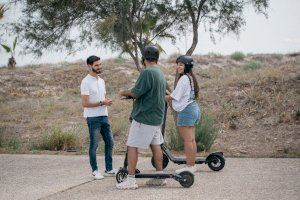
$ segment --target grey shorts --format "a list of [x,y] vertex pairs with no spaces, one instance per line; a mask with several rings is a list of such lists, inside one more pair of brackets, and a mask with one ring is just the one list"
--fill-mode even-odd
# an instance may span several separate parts
[[137,122],[134,119],[131,124],[127,141],[126,145],[132,147],[147,149],[147,147],[148,149],[150,144],[155,145],[159,145],[163,143],[164,141],[161,131],[161,126],[152,126]]

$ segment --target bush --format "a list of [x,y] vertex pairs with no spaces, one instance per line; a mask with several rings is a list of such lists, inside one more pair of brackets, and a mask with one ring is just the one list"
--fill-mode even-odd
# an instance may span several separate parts
[[12,150],[16,151],[14,150],[19,150],[21,145],[19,139],[15,138],[17,137],[12,136],[10,138],[9,136],[7,143],[3,146],[7,149]]
[[167,145],[170,149],[178,151],[180,151],[184,150],[184,147],[183,142],[180,136],[175,127],[171,127],[167,132]]
[[256,61],[251,60],[253,61],[249,61],[244,65],[244,69],[247,70],[255,70],[261,68],[262,64],[260,62]]
[[[204,113],[203,113],[200,120],[196,125],[195,130],[195,136],[197,147],[197,151],[199,152],[204,150],[207,151],[209,150],[217,136],[219,129],[216,125],[216,123],[214,119],[210,116]],[[183,142],[180,136],[175,127],[173,127],[168,131],[167,138],[167,144],[169,148],[173,150],[180,151],[184,150],[184,147]]]
[[244,59],[245,57],[244,53],[240,52],[236,51],[238,52],[233,52],[235,53],[231,54],[231,57],[230,55],[231,59],[238,61],[240,61]]
[[127,60],[121,57],[117,57],[119,58],[115,58],[114,61],[116,63],[120,64],[124,64],[126,61]]
[[21,146],[20,141],[19,139],[14,136],[10,135],[9,137],[5,137],[4,139],[3,128],[0,128],[0,148],[3,148],[7,150],[12,150],[14,151],[19,150]]
[[3,136],[3,128],[0,128],[0,148],[2,148],[4,143]]
[[60,128],[56,128],[51,131],[53,132],[49,134],[49,133],[41,137],[37,142],[38,143],[33,144],[32,149],[39,150],[50,150],[55,151],[73,149],[77,147],[78,147],[79,141],[79,137],[74,134],[70,132],[63,132]]
[[204,113],[203,113],[201,117],[201,119],[196,125],[195,131],[195,135],[197,147],[197,152],[204,151],[208,151],[212,145],[217,136],[219,129],[216,125],[216,123],[214,119],[210,116]]

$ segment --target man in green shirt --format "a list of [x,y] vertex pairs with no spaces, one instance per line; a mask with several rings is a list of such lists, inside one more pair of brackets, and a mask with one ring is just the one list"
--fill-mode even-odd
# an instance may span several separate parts
[[[163,168],[162,165],[162,151],[160,145],[164,142],[161,130],[165,109],[166,80],[161,70],[157,65],[157,63],[159,56],[159,52],[157,48],[153,46],[146,46],[142,53],[142,63],[146,67],[141,73],[135,84],[134,88],[129,91],[121,91],[118,95],[123,96],[131,97],[135,99],[131,115],[132,121],[127,141],[128,161],[128,176],[123,182],[116,185],[118,189],[137,189],[138,187],[135,180],[135,173],[138,157],[138,148],[148,149],[150,145],[156,165],[156,169],[157,173],[162,173]],[[146,184],[153,185],[166,185],[166,179],[150,179]]]

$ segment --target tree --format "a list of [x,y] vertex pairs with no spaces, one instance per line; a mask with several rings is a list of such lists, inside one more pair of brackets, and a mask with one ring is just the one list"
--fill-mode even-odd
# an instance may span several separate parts
[[[3,19],[4,15],[4,14],[7,10],[7,8],[4,4],[0,4],[0,21]],[[0,33],[0,44],[1,42],[1,38],[3,34],[4,33]],[[2,29],[3,31],[3,28]]]
[[1,44],[1,45],[6,51],[6,52],[11,54],[11,56],[8,61],[8,68],[10,69],[14,69],[16,67],[15,54],[15,50],[17,42],[17,37],[16,37],[13,43],[13,46],[11,47],[7,46],[9,45]]
[[95,0],[69,1],[53,0],[49,1],[43,0],[25,0],[23,13],[24,17],[22,22],[16,25],[16,30],[20,36],[26,40],[25,48],[26,52],[34,53],[41,56],[44,49],[55,49],[60,50],[65,49],[71,52],[85,48],[92,44],[100,45],[129,54],[135,62],[137,68],[140,69],[139,54],[145,44],[156,44],[159,39],[169,38],[175,41],[175,36],[168,32],[174,21],[170,21],[175,17],[168,17],[175,14],[172,5],[172,0]]
[[144,46],[149,44],[156,45],[162,50],[161,46],[155,42],[160,39],[164,39],[168,38],[174,41],[176,40],[175,35],[171,34],[169,30],[175,21],[166,20],[172,15],[175,16],[175,13],[171,4],[171,1],[163,0],[165,1],[154,1],[144,0],[140,1],[132,0],[124,0],[115,2],[115,10],[111,12],[109,16],[108,16],[98,24],[96,31],[104,43],[129,54],[134,61],[138,69],[140,70],[139,54],[142,50]]
[[0,20],[4,17],[4,13],[6,10],[4,5],[0,4]]
[[185,25],[191,24],[193,32],[193,41],[189,49],[187,50],[186,55],[192,55],[198,43],[198,33],[200,24],[203,23],[209,31],[211,35],[211,38],[214,42],[214,34],[219,34],[224,35],[229,33],[233,33],[239,35],[241,29],[246,23],[245,19],[243,15],[244,11],[246,7],[253,6],[257,13],[261,13],[267,16],[266,10],[269,5],[269,0],[178,0],[177,7],[183,8],[184,12],[181,12],[181,17],[177,19],[178,24]]

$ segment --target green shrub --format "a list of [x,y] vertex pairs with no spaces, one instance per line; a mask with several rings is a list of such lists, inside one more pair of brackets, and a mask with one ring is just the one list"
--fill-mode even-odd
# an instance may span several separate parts
[[3,138],[3,128],[0,128],[0,148],[2,148],[4,143]]
[[126,61],[127,60],[121,57],[116,58],[114,59],[115,63],[122,64],[124,64]]
[[197,146],[197,150],[198,152],[203,151],[208,151],[212,145],[217,136],[219,129],[216,124],[215,120],[210,116],[205,113],[203,113],[201,117],[201,120],[196,124],[195,133],[195,137]]
[[184,150],[184,147],[183,142],[180,136],[175,127],[171,127],[167,132],[167,145],[170,149],[178,151],[180,151]]
[[5,150],[11,151],[11,150],[15,151],[20,149],[21,145],[20,140],[15,136],[11,135],[8,137],[4,137],[3,128],[0,128],[0,148],[7,149]]
[[[217,136],[219,129],[216,124],[215,120],[210,116],[205,113],[203,113],[200,120],[196,125],[195,130],[195,136],[197,147],[197,151],[199,152],[204,150],[207,151],[209,150]],[[167,144],[169,148],[173,150],[180,151],[184,150],[184,147],[183,142],[180,136],[175,127],[171,127],[167,132]]]
[[74,134],[70,132],[64,132],[59,128],[54,128],[51,133],[48,133],[40,138],[37,142],[32,145],[32,149],[37,150],[49,150],[56,151],[63,150],[74,149],[78,147],[79,143],[79,137]]
[[261,63],[257,61],[251,60],[252,61],[248,61],[244,66],[244,69],[247,70],[254,70],[258,69],[262,67],[262,64]]
[[7,142],[4,146],[6,149],[13,150],[15,151],[20,149],[21,145],[19,139],[18,139],[14,136],[12,136],[8,138]]
[[240,61],[244,59],[245,57],[244,53],[237,51],[238,52],[233,52],[235,53],[231,54],[230,58],[231,56],[231,59],[238,61]]

